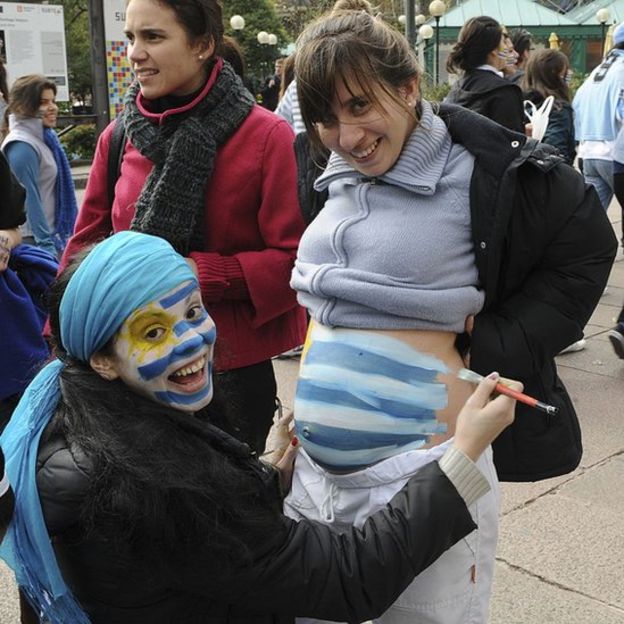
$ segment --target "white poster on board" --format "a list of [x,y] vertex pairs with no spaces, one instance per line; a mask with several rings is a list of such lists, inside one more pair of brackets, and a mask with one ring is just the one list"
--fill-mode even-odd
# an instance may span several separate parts
[[57,86],[57,101],[69,101],[69,94],[63,7],[58,5],[26,4],[11,2],[0,2],[0,41],[1,53],[6,62],[9,87],[16,78],[28,74],[39,73],[54,81]]

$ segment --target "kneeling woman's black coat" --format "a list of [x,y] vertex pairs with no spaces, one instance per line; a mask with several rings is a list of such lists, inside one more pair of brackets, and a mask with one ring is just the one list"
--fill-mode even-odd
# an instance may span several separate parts
[[[295,522],[281,515],[281,498],[274,471],[253,458],[247,447],[198,417],[157,406],[122,388],[118,382],[95,382],[101,389],[67,398],[73,379],[64,372],[63,401],[39,444],[37,483],[46,522],[64,578],[94,624],[178,624],[291,622],[295,615],[359,622],[381,614],[418,573],[430,565],[440,554],[475,528],[464,501],[436,463],[426,466],[396,495],[386,509],[372,516],[361,529],[339,534],[326,526],[307,521]],[[107,400],[110,411],[95,415],[84,411],[86,405]],[[209,495],[201,495],[202,478]],[[189,452],[181,454],[183,439]]]

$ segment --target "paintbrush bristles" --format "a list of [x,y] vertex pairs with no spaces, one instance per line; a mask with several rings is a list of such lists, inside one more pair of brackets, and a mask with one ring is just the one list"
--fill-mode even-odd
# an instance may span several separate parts
[[478,384],[482,381],[483,378],[484,377],[474,371],[464,368],[460,368],[457,373],[457,377],[465,381]]

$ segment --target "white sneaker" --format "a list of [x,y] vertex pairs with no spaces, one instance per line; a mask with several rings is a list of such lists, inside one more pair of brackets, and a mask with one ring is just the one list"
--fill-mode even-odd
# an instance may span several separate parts
[[567,347],[562,350],[558,355],[569,353],[577,352],[585,349],[586,345],[586,341],[584,338],[573,343]]

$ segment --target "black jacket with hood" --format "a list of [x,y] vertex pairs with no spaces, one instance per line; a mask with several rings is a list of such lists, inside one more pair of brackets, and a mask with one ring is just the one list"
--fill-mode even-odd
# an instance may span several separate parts
[[[94,624],[293,624],[295,614],[356,623],[381,615],[415,577],[455,543],[476,528],[466,504],[436,462],[420,470],[391,501],[387,508],[371,516],[361,529],[341,534],[329,526],[305,520],[300,523],[282,516],[271,529],[272,538],[251,546],[253,561],[230,572],[199,543],[192,555],[156,566],[129,554],[122,546],[85,531],[80,514],[87,493],[96,478],[90,458],[77,445],[69,444],[62,434],[45,432],[37,456],[37,483],[44,516],[62,575]],[[271,504],[282,505],[274,471],[260,463],[245,445],[212,426],[212,444],[206,451],[240,457],[257,479]]]
[[523,381],[526,394],[559,408],[559,413],[552,417],[523,404],[517,403],[515,422],[494,441],[494,459],[500,480],[510,481],[534,481],[569,473],[579,464],[582,453],[581,433],[576,413],[566,389],[558,376],[554,358],[561,350],[583,336],[583,330],[604,290],[617,249],[617,239],[594,189],[549,146],[508,130],[463,108],[442,104],[439,113],[449,129],[453,142],[463,144],[475,157],[470,193],[473,237],[480,281],[486,295],[484,309],[476,316],[471,340],[471,368],[485,375],[496,369],[501,375]]
[[443,102],[456,104],[474,111],[516,132],[524,133],[524,128],[526,121],[524,113],[522,91],[518,85],[489,70],[474,69],[463,75],[453,86]]

